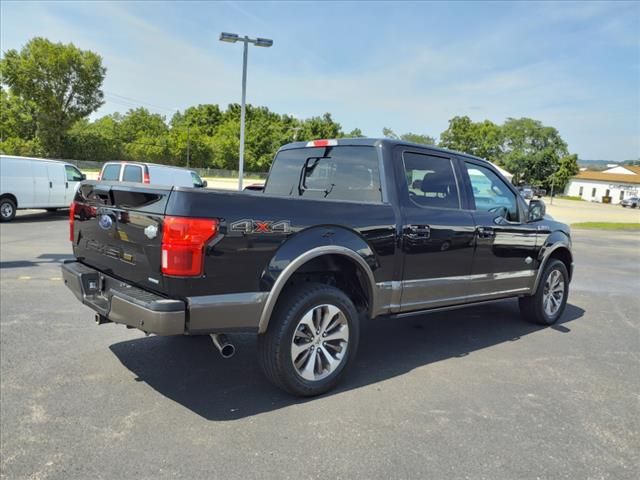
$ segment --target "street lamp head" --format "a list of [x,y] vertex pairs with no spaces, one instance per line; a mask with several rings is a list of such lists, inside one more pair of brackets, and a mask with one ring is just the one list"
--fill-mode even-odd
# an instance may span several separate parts
[[222,41],[226,42],[233,43],[237,42],[239,39],[239,35],[230,33],[222,32],[220,35],[219,40]]
[[273,45],[273,41],[272,39],[260,38],[256,38],[255,43],[256,46],[265,47],[270,47]]

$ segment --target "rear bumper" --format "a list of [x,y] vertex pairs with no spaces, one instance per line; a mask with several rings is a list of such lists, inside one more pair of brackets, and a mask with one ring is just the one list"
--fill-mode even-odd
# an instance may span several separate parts
[[185,333],[186,306],[183,301],[165,298],[148,291],[129,285],[77,261],[62,264],[62,273],[65,284],[81,302],[112,322],[122,324],[151,333],[162,335],[175,335]]
[[219,295],[188,297],[183,300],[166,298],[149,291],[133,286],[77,261],[72,261],[63,264],[61,268],[65,284],[81,302],[112,322],[126,325],[146,332],[161,335],[202,334],[228,332],[257,332],[260,317],[269,292],[253,292]]

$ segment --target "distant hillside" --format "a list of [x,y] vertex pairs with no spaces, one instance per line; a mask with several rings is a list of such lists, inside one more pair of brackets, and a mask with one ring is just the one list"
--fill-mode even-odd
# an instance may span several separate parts
[[627,160],[619,162],[608,160],[594,160],[578,159],[578,163],[579,167],[583,167],[587,168],[591,170],[602,170],[606,169],[608,164],[633,165],[640,165],[640,159],[632,160]]
[[621,162],[616,162],[608,160],[592,160],[578,159],[578,165],[581,167],[585,167],[593,169],[604,169],[609,164],[617,164]]

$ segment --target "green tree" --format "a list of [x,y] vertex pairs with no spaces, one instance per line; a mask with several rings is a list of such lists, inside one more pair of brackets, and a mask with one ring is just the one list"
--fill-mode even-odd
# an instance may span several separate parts
[[0,72],[3,83],[9,86],[11,93],[18,96],[35,107],[35,115],[37,126],[37,135],[46,154],[50,156],[58,156],[62,154],[64,134],[78,120],[87,116],[99,108],[103,103],[103,93],[101,88],[106,72],[100,56],[90,51],[82,50],[71,44],[54,43],[44,38],[36,37],[29,41],[19,52],[14,49],[8,50],[0,61]]
[[342,135],[341,125],[333,120],[330,113],[326,113],[320,117],[312,117],[303,121],[301,127],[300,135],[298,137],[299,140],[328,139],[341,137]]
[[383,136],[387,138],[395,139],[399,139],[408,142],[421,144],[428,145],[435,145],[435,139],[429,135],[412,133],[411,132],[400,135],[396,134],[393,130],[387,127],[383,127]]
[[575,176],[579,171],[578,158],[576,154],[572,154],[563,156],[558,163],[558,167],[551,177],[554,192],[562,192],[571,177]]
[[569,155],[567,144],[563,140],[556,129],[552,127],[545,126],[539,121],[528,118],[515,119],[510,117],[502,126],[503,147],[502,165],[514,175],[513,181],[517,184],[523,182],[537,186],[543,186],[550,189],[551,177],[558,169],[561,159]]
[[350,133],[344,135],[344,137],[349,138],[361,138],[365,137],[365,136],[362,131],[358,128],[356,128],[349,132]]
[[183,113],[177,112],[172,118],[170,124],[172,128],[178,128],[195,127],[203,134],[209,136],[213,136],[218,126],[223,119],[223,113],[217,104],[200,104],[200,105],[187,108]]
[[481,122],[474,122],[467,116],[457,116],[449,120],[449,126],[440,136],[440,147],[473,155],[500,163],[502,144],[502,134],[499,126],[488,120]]
[[25,100],[1,87],[0,88],[0,140],[5,140],[9,138],[19,138],[23,140],[30,140],[36,137],[37,130],[37,126],[35,118],[36,108],[34,103]]

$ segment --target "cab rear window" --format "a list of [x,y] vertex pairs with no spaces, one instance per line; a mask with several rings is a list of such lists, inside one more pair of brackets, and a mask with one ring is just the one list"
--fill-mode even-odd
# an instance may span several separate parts
[[264,190],[265,194],[280,196],[300,197],[304,198],[367,202],[382,202],[378,154],[373,146],[330,146],[325,147],[292,149],[280,152],[275,159]]

